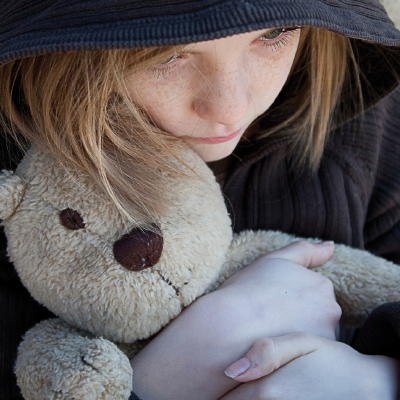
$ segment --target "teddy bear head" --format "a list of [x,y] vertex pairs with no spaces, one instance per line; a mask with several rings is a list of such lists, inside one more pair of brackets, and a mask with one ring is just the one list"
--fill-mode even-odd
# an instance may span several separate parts
[[127,219],[109,199],[94,186],[90,179],[78,173],[68,172],[49,155],[32,148],[26,155],[15,174],[4,171],[0,179],[0,214],[8,242],[8,253],[23,283],[35,299],[71,325],[117,342],[128,343],[148,337],[158,331],[208,288],[216,279],[232,237],[230,222],[221,192],[211,172],[202,160],[190,150],[181,158],[197,173],[196,177],[183,179],[171,174],[162,173],[165,180],[166,196],[173,196],[174,209],[166,215],[154,217],[153,229],[146,230]]

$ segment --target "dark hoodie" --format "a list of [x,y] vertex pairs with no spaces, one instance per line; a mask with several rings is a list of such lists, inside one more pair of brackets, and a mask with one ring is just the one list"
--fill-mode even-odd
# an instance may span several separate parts
[[[0,23],[0,64],[15,58],[57,51],[171,44],[211,39],[245,31],[275,26],[319,26],[358,39],[353,41],[364,76],[365,110],[362,115],[350,115],[335,128],[316,174],[295,167],[294,161],[286,157],[288,140],[271,138],[264,141],[249,141],[239,145],[234,154],[223,162],[211,165],[223,178],[223,190],[227,197],[235,231],[247,229],[275,229],[306,237],[317,237],[365,249],[400,264],[400,134],[400,88],[391,71],[382,64],[382,56],[375,46],[400,46],[400,33],[395,29],[377,0],[269,0],[199,0],[190,2],[181,0],[114,1],[96,0],[95,12],[90,1],[62,1],[2,0]],[[21,284],[13,267],[7,260],[5,236],[1,233],[0,271],[0,400],[21,399],[12,370],[18,345],[24,332],[37,322],[52,315],[35,302]],[[400,302],[383,305],[374,311],[355,340],[354,347],[363,353],[386,355],[400,359]],[[19,154],[1,138],[0,168],[14,169],[19,160]],[[383,50],[386,55],[392,54],[393,64],[400,75],[399,54]],[[270,120],[260,121],[260,129],[266,128]],[[283,91],[277,102],[282,101],[289,92]]]

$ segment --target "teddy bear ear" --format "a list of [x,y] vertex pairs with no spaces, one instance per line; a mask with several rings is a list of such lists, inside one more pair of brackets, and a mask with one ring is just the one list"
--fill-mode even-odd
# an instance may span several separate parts
[[15,211],[20,203],[23,197],[25,190],[26,185],[20,177],[16,175],[14,175],[12,171],[3,170],[0,174],[0,219],[4,220],[12,216]]

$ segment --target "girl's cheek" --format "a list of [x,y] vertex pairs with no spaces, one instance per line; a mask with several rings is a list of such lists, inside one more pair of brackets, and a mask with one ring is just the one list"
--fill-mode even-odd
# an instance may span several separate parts
[[298,38],[294,38],[293,43],[278,51],[271,53],[267,59],[259,56],[255,57],[254,66],[252,70],[252,76],[260,82],[261,81],[268,85],[271,88],[276,88],[280,90],[286,81],[289,75],[296,53],[298,45]]
[[255,61],[255,65],[252,69],[250,75],[250,79],[251,83],[252,91],[258,93],[258,96],[267,97],[275,97],[275,92],[278,91],[281,86],[282,75],[284,75],[282,72],[282,65],[274,63],[269,60],[267,61],[260,59]]
[[[130,97],[140,105],[150,109],[150,108],[165,107],[170,108],[177,103],[183,103],[186,97],[192,93],[191,86],[191,80],[187,73],[179,75],[174,72],[174,76],[167,77],[165,76],[147,78],[145,77],[138,77],[137,82],[143,82],[136,85],[135,86],[134,94]],[[131,94],[134,91],[130,91]]]

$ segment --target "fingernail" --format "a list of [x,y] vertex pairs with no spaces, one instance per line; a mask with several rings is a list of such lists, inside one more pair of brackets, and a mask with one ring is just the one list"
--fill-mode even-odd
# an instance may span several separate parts
[[248,370],[251,364],[249,360],[245,357],[237,361],[231,365],[224,371],[225,375],[231,378],[235,378],[243,373]]
[[336,243],[333,241],[323,241],[319,243],[322,245],[332,245]]

